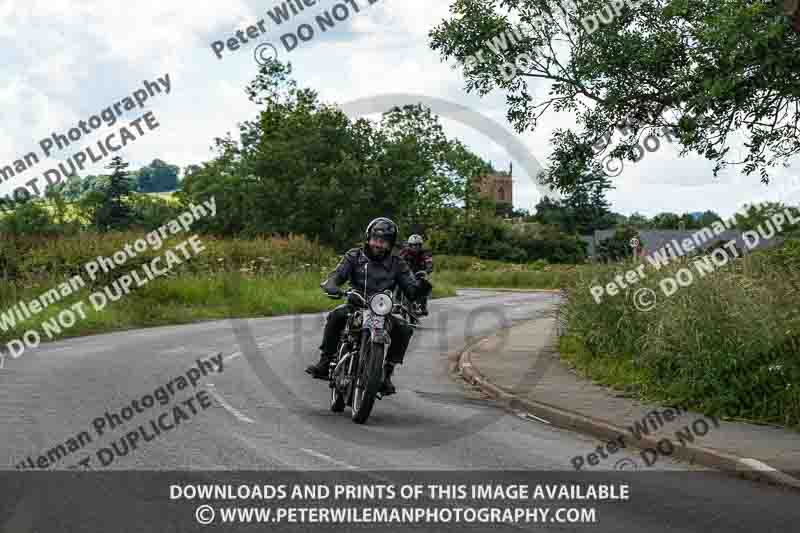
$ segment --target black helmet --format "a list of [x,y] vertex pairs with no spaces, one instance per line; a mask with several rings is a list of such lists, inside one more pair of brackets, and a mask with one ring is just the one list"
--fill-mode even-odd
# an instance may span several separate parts
[[381,238],[389,242],[390,246],[394,246],[398,232],[398,227],[392,220],[384,217],[379,217],[370,222],[365,232],[365,238],[367,241],[372,237]]

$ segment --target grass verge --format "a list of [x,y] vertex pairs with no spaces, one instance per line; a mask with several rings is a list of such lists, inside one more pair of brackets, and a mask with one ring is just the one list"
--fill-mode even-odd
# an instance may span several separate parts
[[[20,337],[29,329],[36,329],[44,341],[136,328],[183,324],[207,320],[272,316],[326,311],[341,303],[324,296],[319,289],[320,275],[312,272],[266,276],[251,276],[236,271],[213,275],[185,275],[178,277],[156,279],[96,311],[87,298],[93,291],[83,289],[52,305],[30,319],[20,322],[0,333],[0,341],[4,343]],[[85,319],[78,319],[72,327],[63,327],[57,318],[60,313],[81,300]],[[455,296],[454,287],[436,287],[433,297]]]
[[[700,278],[692,259],[682,259],[658,270],[648,266],[644,280],[615,296],[604,295],[598,304],[589,291],[592,286],[607,283],[625,270],[625,266],[597,266],[582,272],[568,291],[561,315],[566,336],[561,339],[562,357],[586,376],[646,400],[686,406],[715,416],[800,428],[800,267],[800,241],[788,241],[780,249],[756,252],[744,260],[733,261]],[[681,268],[694,272],[694,282],[667,297],[658,282],[676,274]],[[635,302],[637,291],[649,288],[657,298],[657,305],[649,311],[637,309]]]

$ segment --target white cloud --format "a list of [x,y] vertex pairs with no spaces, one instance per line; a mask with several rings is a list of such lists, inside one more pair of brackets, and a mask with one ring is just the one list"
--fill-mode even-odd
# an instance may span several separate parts
[[[172,94],[154,97],[148,105],[162,126],[128,146],[123,154],[134,168],[157,157],[182,167],[208,160],[214,137],[237,132],[237,123],[254,118],[257,111],[242,90],[258,71],[252,55],[257,42],[279,43],[280,35],[335,4],[325,0],[296,20],[274,29],[266,13],[279,1],[236,0],[222,4],[205,0],[184,3],[144,0],[134,3],[119,1],[13,0],[0,3],[0,56],[9,75],[0,85],[0,117],[6,134],[0,141],[0,164],[7,164],[30,150],[38,150],[37,141],[55,131],[65,131],[140,87],[143,81],[170,73],[173,83]],[[356,0],[362,9],[332,29],[281,58],[292,60],[294,75],[302,84],[317,89],[326,101],[339,102],[391,92],[433,96],[461,103],[498,121],[510,131],[503,94],[494,93],[482,98],[464,92],[462,76],[428,47],[428,32],[448,15],[450,1],[408,0],[400,2]],[[665,147],[634,165],[628,162],[610,195],[615,209],[625,213],[716,209],[721,213],[734,208],[737,203],[763,191],[756,177],[743,177],[734,169],[715,182],[711,178],[712,164],[696,156],[680,160],[672,147]],[[501,168],[507,167],[510,157],[504,149],[480,134],[444,120],[448,131],[462,137],[472,149]],[[550,131],[574,122],[569,115],[547,115],[536,132],[526,132],[520,137],[540,163],[546,163]],[[209,43],[228,38],[263,18],[271,25],[268,34],[226,53],[221,61],[213,55]],[[519,165],[515,165],[515,198],[519,207],[530,208],[539,195]],[[785,180],[800,174],[797,167],[775,172]],[[48,161],[29,171],[31,176],[39,175],[55,161]],[[126,120],[138,116],[142,111],[128,114]],[[6,183],[0,189],[4,194],[12,184]],[[84,143],[96,141],[99,131]]]

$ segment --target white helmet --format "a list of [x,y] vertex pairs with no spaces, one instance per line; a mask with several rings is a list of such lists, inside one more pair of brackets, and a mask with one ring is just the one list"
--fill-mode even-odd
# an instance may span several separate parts
[[412,234],[408,239],[408,245],[420,245],[420,247],[423,243],[423,239],[420,235],[416,234]]

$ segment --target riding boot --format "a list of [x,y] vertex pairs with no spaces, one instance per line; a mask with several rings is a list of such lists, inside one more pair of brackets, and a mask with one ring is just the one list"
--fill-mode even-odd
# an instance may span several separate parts
[[429,314],[427,306],[427,298],[420,303],[420,315],[423,316],[428,316]]
[[385,363],[384,368],[384,379],[381,385],[380,391],[384,396],[396,393],[396,389],[391,380],[391,376],[394,370],[394,364],[390,363]]
[[321,353],[319,362],[317,364],[308,366],[305,371],[310,374],[316,379],[321,379],[325,380],[329,379],[330,365],[333,361],[333,354],[329,354]]

